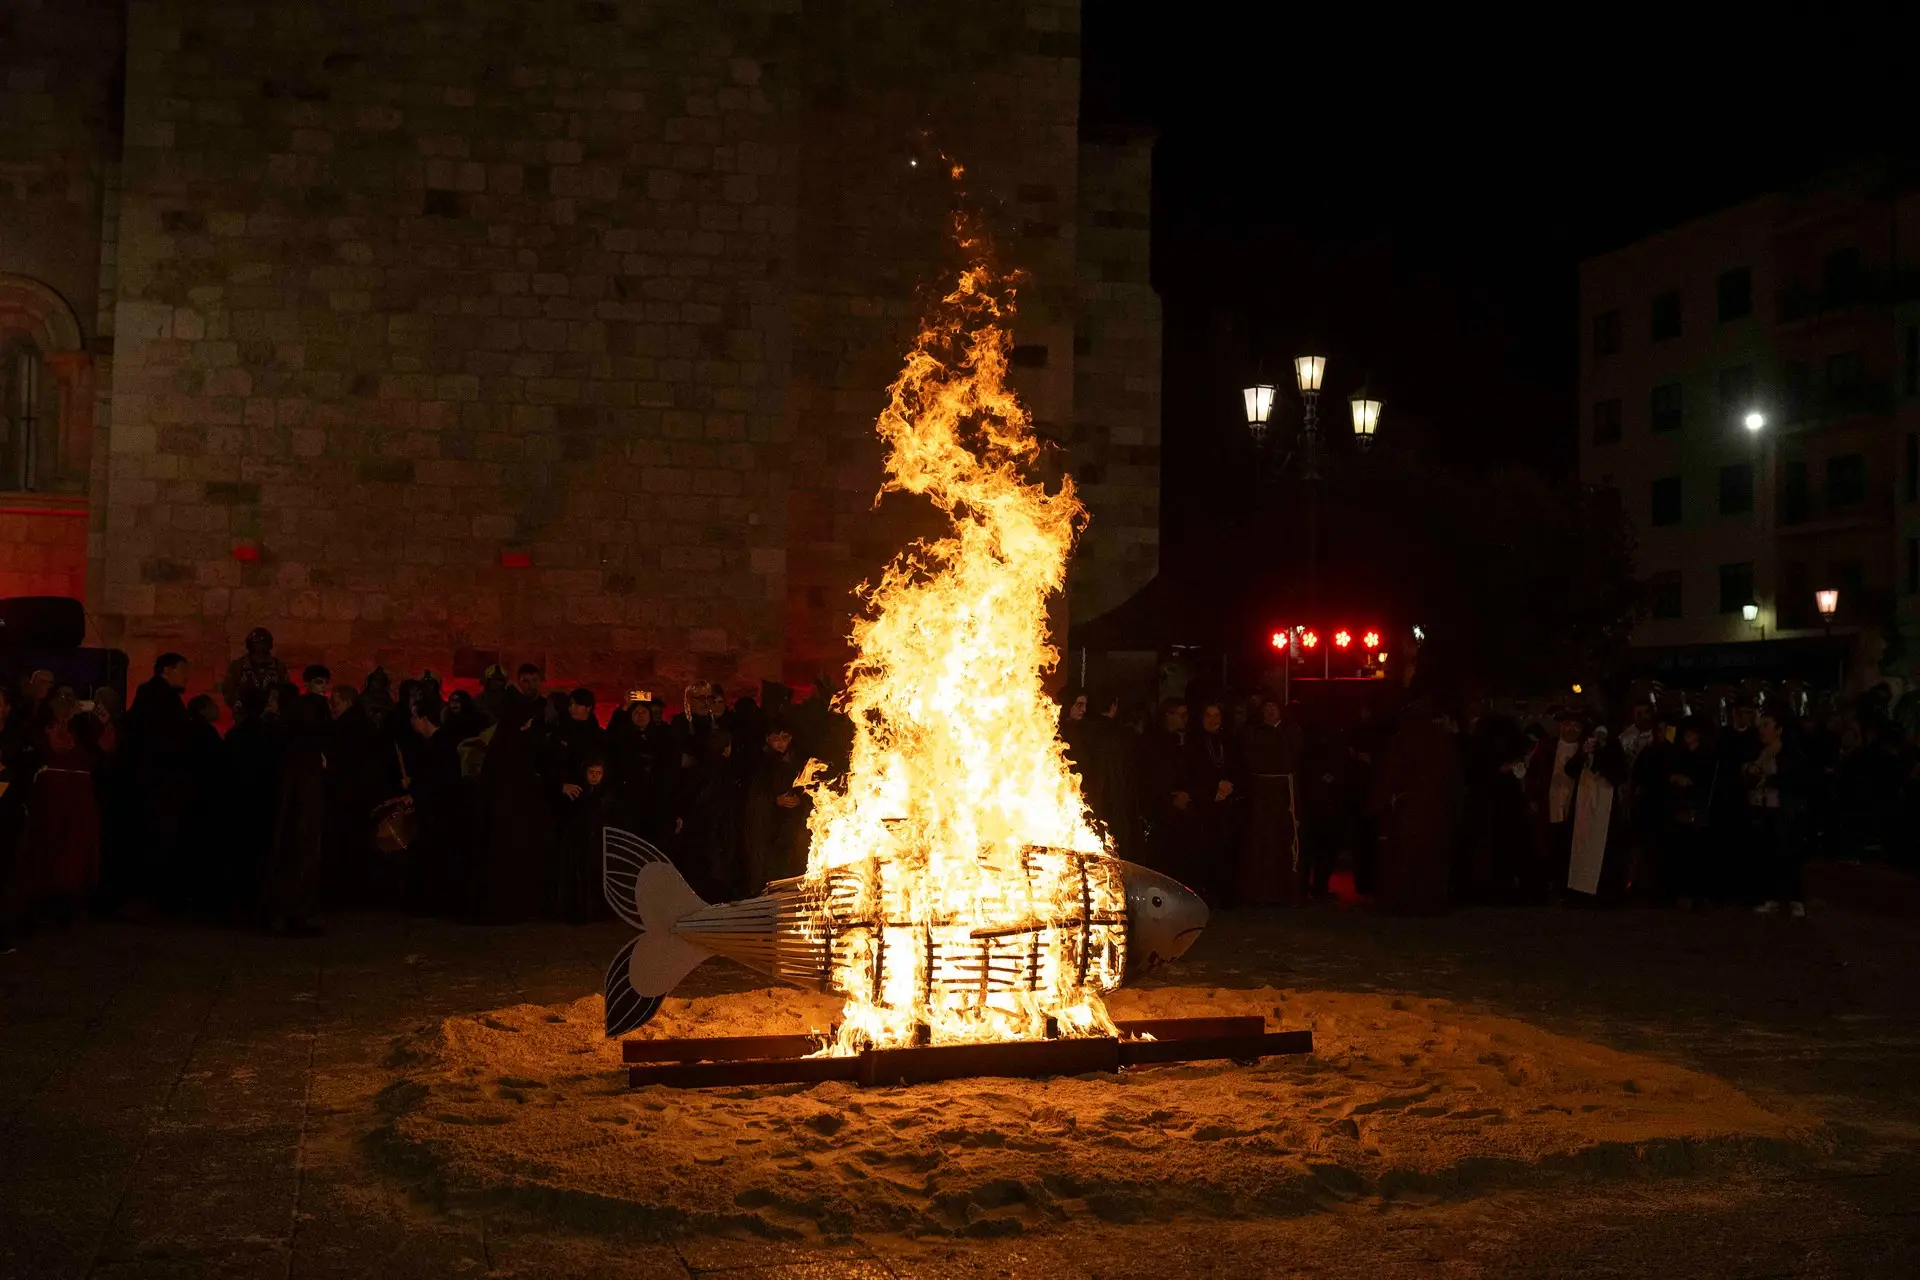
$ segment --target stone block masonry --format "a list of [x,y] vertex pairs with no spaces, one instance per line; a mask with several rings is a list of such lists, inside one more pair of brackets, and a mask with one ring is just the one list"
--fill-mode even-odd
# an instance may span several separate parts
[[[903,499],[873,505],[881,474],[872,424],[930,291],[951,271],[948,184],[932,159],[940,149],[969,164],[969,199],[987,214],[1004,258],[1030,272],[1018,327],[1020,378],[1039,423],[1065,449],[1075,431],[1075,332],[1087,297],[1078,250],[1078,6],[1041,0],[896,7],[873,0],[733,0],[700,6],[649,0],[528,6],[461,0],[288,0],[269,6],[213,0],[134,0],[128,11],[125,129],[113,253],[111,416],[94,470],[95,557],[87,590],[105,636],[141,661],[164,647],[223,662],[252,625],[270,625],[290,662],[323,656],[351,678],[373,666],[446,671],[461,648],[543,661],[554,681],[669,690],[700,676],[740,689],[770,678],[809,683],[841,662],[854,589],[926,516]],[[1142,517],[1142,452],[1110,487],[1130,530]],[[1122,595],[1141,558],[1099,554],[1095,597]]]

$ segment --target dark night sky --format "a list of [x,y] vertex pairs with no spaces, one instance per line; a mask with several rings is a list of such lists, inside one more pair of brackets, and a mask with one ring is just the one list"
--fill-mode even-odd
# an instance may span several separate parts
[[1155,276],[1165,309],[1166,540],[1177,546],[1236,505],[1221,489],[1241,443],[1236,388],[1260,361],[1269,380],[1287,382],[1290,358],[1310,336],[1326,349],[1335,407],[1365,377],[1387,403],[1382,433],[1413,433],[1447,462],[1509,461],[1570,472],[1575,457],[1576,265],[1581,258],[1863,153],[1912,144],[1914,111],[1898,106],[1914,32],[1890,27],[1884,10],[1852,16],[1832,6],[1768,26],[1728,15],[1736,30],[1686,32],[1629,11],[1585,8],[1540,15],[1533,27],[1409,29],[1392,9],[1369,5],[1366,26],[1289,5],[1281,18],[1248,20],[1243,6],[1088,0],[1084,14],[1083,127],[1156,129]]

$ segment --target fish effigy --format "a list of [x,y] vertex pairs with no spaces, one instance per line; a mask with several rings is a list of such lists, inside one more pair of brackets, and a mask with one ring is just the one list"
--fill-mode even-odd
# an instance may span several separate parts
[[906,873],[899,859],[876,858],[767,884],[761,896],[730,902],[707,904],[661,851],[629,832],[610,827],[603,832],[603,888],[611,910],[640,933],[616,955],[605,977],[605,1030],[611,1038],[639,1028],[656,1014],[664,998],[702,961],[717,954],[792,986],[864,999],[877,1006],[956,1006],[981,1013],[1062,1007],[1083,994],[1101,995],[1184,953],[1208,923],[1208,908],[1195,893],[1163,873],[1100,854],[1032,847],[997,894],[905,919],[889,918],[902,898],[894,878]]

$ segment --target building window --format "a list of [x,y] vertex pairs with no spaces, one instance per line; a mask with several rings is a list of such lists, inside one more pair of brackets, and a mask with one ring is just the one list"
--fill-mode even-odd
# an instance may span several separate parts
[[1615,398],[1595,402],[1592,408],[1592,442],[1596,445],[1607,445],[1619,442],[1622,435],[1621,401]]
[[1719,510],[1722,515],[1750,513],[1753,508],[1753,469],[1750,463],[1743,462],[1721,467],[1719,471]]
[[1682,578],[1678,571],[1664,571],[1651,576],[1649,580],[1649,600],[1651,616],[1656,619],[1676,619],[1683,616]]
[[1867,480],[1864,454],[1847,454],[1829,457],[1826,466],[1827,500],[1830,509],[1837,510],[1863,503],[1867,496]]
[[47,410],[42,361],[39,349],[23,339],[4,350],[4,366],[0,366],[0,490],[34,491],[40,489],[59,464],[53,450],[56,420]]
[[1753,407],[1754,370],[1752,364],[1743,364],[1722,370],[1717,378],[1721,417],[1725,423],[1739,423]]
[[1787,422],[1799,422],[1804,420],[1811,407],[1812,392],[1810,368],[1805,361],[1792,361],[1785,366],[1783,381],[1783,408]]
[[1850,620],[1861,617],[1866,578],[1864,559],[1854,557],[1832,562],[1832,584],[1841,591],[1839,615]]
[[1863,353],[1859,349],[1831,354],[1826,360],[1826,389],[1831,394],[1840,395],[1857,389],[1865,382]]
[[1857,247],[1850,247],[1828,253],[1823,262],[1823,294],[1828,305],[1847,304],[1861,299],[1865,292],[1865,274],[1861,252]]
[[1804,460],[1793,459],[1786,462],[1783,468],[1780,508],[1782,524],[1791,525],[1801,523],[1808,519],[1811,513],[1812,496],[1807,466]]
[[1677,289],[1656,296],[1652,301],[1650,312],[1650,339],[1656,342],[1677,338],[1681,332],[1681,295]]
[[1595,314],[1592,321],[1593,333],[1593,351],[1596,356],[1614,355],[1619,351],[1621,343],[1620,312],[1616,309]]
[[1650,399],[1650,419],[1652,432],[1661,433],[1679,430],[1683,424],[1682,386],[1678,383],[1668,383],[1653,387]]
[[1682,517],[1682,481],[1680,476],[1670,476],[1654,480],[1651,485],[1651,525],[1658,527],[1680,524]]
[[1723,322],[1744,318],[1752,313],[1751,273],[1749,268],[1739,267],[1724,272],[1719,276],[1717,284],[1717,301],[1718,319]]
[[1718,612],[1722,614],[1736,614],[1741,612],[1742,606],[1754,599],[1753,586],[1753,566],[1751,562],[1718,565],[1718,579],[1719,589]]

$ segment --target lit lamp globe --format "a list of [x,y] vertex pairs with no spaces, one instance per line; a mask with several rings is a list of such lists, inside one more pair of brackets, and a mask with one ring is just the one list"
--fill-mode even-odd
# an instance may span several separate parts
[[1268,384],[1255,384],[1243,388],[1243,395],[1247,424],[1256,441],[1264,437],[1270,418],[1276,392],[1275,386]]
[[1324,356],[1312,355],[1296,357],[1295,365],[1298,388],[1304,394],[1317,394],[1321,389],[1326,360]]
[[1817,608],[1823,619],[1830,622],[1837,612],[1840,594],[1837,589],[1828,588],[1815,591]]
[[1750,624],[1757,621],[1760,611],[1760,607],[1757,601],[1749,600],[1741,605],[1741,614],[1744,621]]
[[1764,428],[1766,421],[1764,414],[1756,410],[1747,413],[1743,420],[1745,428],[1750,432],[1757,433]]
[[1382,407],[1381,401],[1368,397],[1364,392],[1350,399],[1354,432],[1357,444],[1363,450],[1370,447],[1376,432]]

